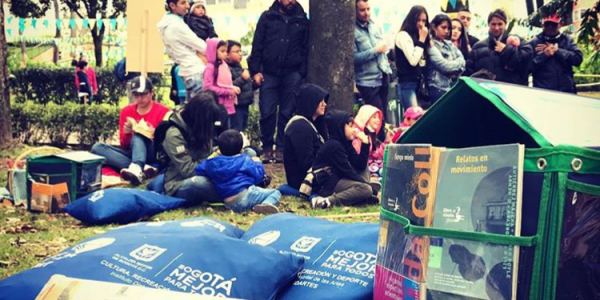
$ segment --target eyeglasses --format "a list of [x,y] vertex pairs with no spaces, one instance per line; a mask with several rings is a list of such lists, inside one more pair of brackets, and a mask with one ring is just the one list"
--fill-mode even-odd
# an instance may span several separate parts
[[236,51],[230,51],[230,53],[236,53],[240,54],[244,52],[242,50],[238,50]]

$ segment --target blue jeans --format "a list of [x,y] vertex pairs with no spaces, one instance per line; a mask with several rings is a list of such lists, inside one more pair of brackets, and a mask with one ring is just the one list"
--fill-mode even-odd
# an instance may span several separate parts
[[110,166],[118,170],[128,168],[131,163],[138,164],[143,169],[144,165],[156,162],[155,152],[153,142],[149,139],[135,133],[131,139],[130,150],[125,150],[121,148],[115,147],[102,143],[95,143],[90,151],[95,154],[106,158],[105,164]]
[[235,107],[236,111],[234,115],[230,115],[229,117],[231,125],[231,128],[237,130],[241,132],[245,131],[248,125],[249,111],[249,106],[251,105],[238,105]]
[[[400,99],[402,108],[404,111],[409,108],[418,106],[416,91],[417,91],[417,82],[398,82],[396,89],[398,99]],[[399,112],[401,123],[403,118],[403,113]]]
[[[299,72],[295,72],[282,76],[277,76],[264,74],[264,81],[260,89],[260,98],[259,102],[261,139],[264,150],[271,150],[273,145],[276,144],[277,148],[283,150],[285,126],[295,111],[296,92],[302,83],[302,78]],[[274,142],[274,135],[277,126],[277,137]],[[279,107],[279,114],[277,114]]]
[[222,202],[215,188],[213,183],[207,178],[202,176],[194,176],[183,181],[182,185],[179,188],[174,195],[174,197],[181,198],[191,202],[198,203],[204,202],[217,203]]
[[278,190],[272,189],[265,189],[255,186],[251,186],[247,189],[236,196],[235,202],[227,204],[226,203],[226,207],[238,213],[252,209],[255,205],[260,204],[266,204],[277,205],[282,195]]
[[188,101],[194,97],[196,95],[202,91],[203,87],[203,73],[197,73],[199,74],[194,74],[190,76],[182,77],[185,85],[186,87],[186,101]]
[[434,86],[429,86],[428,88],[430,96],[430,100],[431,104],[432,105],[444,95],[448,90],[441,89]]

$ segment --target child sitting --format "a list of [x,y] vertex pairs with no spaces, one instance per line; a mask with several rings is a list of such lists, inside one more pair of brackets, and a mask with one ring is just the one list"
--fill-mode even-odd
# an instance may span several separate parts
[[264,189],[257,186],[263,182],[265,178],[264,166],[261,163],[253,161],[249,156],[242,154],[243,138],[239,131],[233,130],[227,130],[220,134],[217,140],[217,144],[221,155],[203,161],[196,167],[195,171],[198,176],[204,176],[210,179],[215,186],[218,194],[224,201],[225,206],[235,212],[242,212],[250,209],[257,213],[266,214],[278,213],[277,204],[282,194],[278,191],[273,189]]
[[[379,141],[377,137],[382,128],[383,113],[377,107],[370,105],[363,105],[359,110],[354,121],[354,127],[360,131],[365,133],[369,138],[370,143],[368,165],[369,173],[365,172],[365,175],[369,174],[370,180],[376,194],[379,190],[376,183],[380,183],[379,169],[383,167],[383,156],[386,143]],[[356,152],[360,154],[362,142],[358,137],[352,143]]]
[[403,133],[415,123],[424,114],[424,110],[420,107],[416,106],[418,107],[411,107],[406,110],[404,114],[404,119],[400,126],[397,130],[392,139],[392,143],[396,143]]
[[205,2],[203,0],[190,2],[190,7],[188,15],[185,16],[185,21],[192,31],[201,39],[206,41],[209,38],[217,38],[218,36],[215,31],[212,19],[206,15],[206,9],[204,3]]

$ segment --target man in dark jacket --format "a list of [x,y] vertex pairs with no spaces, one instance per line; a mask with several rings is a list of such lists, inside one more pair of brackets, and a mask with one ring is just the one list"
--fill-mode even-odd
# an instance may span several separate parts
[[254,97],[254,93],[252,81],[248,70],[243,69],[241,65],[242,55],[242,50],[241,45],[238,41],[228,40],[228,47],[227,62],[232,73],[233,85],[239,87],[241,91],[237,98],[236,111],[231,120],[232,129],[242,132],[246,130],[248,124],[249,110],[250,105],[253,103]]
[[467,33],[469,44],[472,49],[476,43],[479,42],[479,39],[472,35],[468,33],[469,27],[470,27],[470,23],[472,18],[471,13],[469,9],[465,7],[461,8],[458,13],[458,18],[463,24]]
[[535,51],[532,68],[534,88],[535,87],[571,93],[576,93],[573,67],[581,65],[583,58],[583,53],[577,46],[574,40],[571,36],[560,32],[560,25],[561,19],[555,15],[544,19],[543,25],[543,32],[531,40],[531,46]]
[[498,9],[489,14],[488,18],[489,32],[489,37],[475,44],[470,54],[467,64],[467,76],[485,68],[496,76],[496,80],[509,83],[518,84],[526,86],[528,83],[528,72],[533,50],[530,45],[520,38],[520,46],[507,45],[508,34],[506,32],[507,17],[505,11]]
[[[284,128],[294,112],[295,94],[303,79],[306,75],[308,51],[308,19],[301,5],[294,0],[276,0],[270,8],[262,14],[258,22],[254,36],[251,55],[248,60],[249,68],[256,85],[260,87],[260,110],[261,114],[260,125],[264,154],[264,162],[274,159],[281,162],[283,157],[284,140],[283,136]],[[274,142],[274,135],[277,123],[277,137]],[[277,152],[273,152],[274,143],[277,147]],[[279,116],[276,115],[279,106]]]
[[327,138],[327,131],[324,118],[325,112],[329,95],[325,90],[318,86],[313,84],[305,84],[300,87],[297,96],[297,107],[296,114],[287,125],[285,129],[284,166],[288,185],[298,190],[302,182],[306,176],[308,171],[312,165],[317,153],[321,146]]

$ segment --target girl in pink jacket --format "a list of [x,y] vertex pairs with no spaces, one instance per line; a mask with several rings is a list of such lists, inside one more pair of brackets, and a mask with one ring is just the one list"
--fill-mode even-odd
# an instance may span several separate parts
[[[370,180],[373,182],[380,182],[381,178],[379,172],[383,164],[383,159],[386,142],[382,142],[377,139],[377,135],[383,126],[383,114],[381,110],[371,105],[363,105],[359,110],[354,120],[354,125],[356,129],[365,133],[369,138],[371,147],[370,148],[368,166],[370,173]],[[361,141],[356,138],[353,142],[354,149],[360,154]]]
[[203,88],[206,90],[213,90],[218,96],[219,104],[225,107],[230,118],[235,112],[235,106],[237,103],[237,95],[241,94],[240,88],[233,85],[232,75],[228,65],[225,61],[227,54],[227,42],[214,38],[206,40],[207,44],[206,55],[208,62],[203,76],[204,78]]

